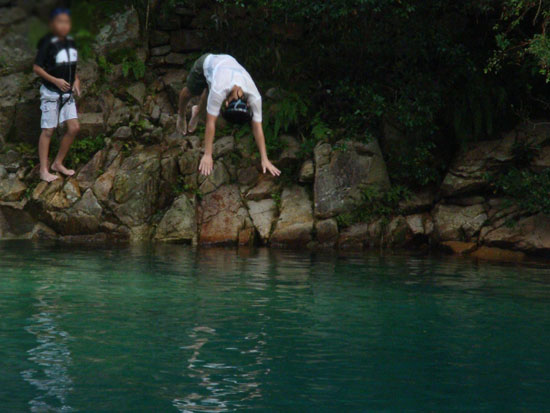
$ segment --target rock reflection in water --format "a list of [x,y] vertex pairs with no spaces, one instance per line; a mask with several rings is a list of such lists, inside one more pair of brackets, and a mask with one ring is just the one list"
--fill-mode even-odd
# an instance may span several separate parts
[[29,361],[33,363],[36,367],[21,372],[22,378],[37,389],[37,394],[29,403],[30,412],[69,412],[74,410],[67,403],[67,398],[72,390],[73,383],[68,371],[72,361],[68,345],[70,337],[66,332],[59,328],[58,322],[59,316],[53,299],[48,296],[48,290],[53,287],[45,283],[38,291],[36,307],[37,311],[29,320],[29,325],[24,329],[29,333],[35,336],[38,345],[27,352]]

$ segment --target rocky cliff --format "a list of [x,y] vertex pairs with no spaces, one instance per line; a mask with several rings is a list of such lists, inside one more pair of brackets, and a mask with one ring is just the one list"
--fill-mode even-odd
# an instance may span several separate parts
[[96,53],[130,47],[148,64],[144,80],[130,80],[122,63],[101,68],[92,60],[81,63],[79,72],[84,84],[85,95],[78,101],[82,127],[81,140],[101,135],[101,147],[82,162],[75,177],[48,183],[38,181],[34,149],[39,132],[38,80],[29,72],[34,52],[22,36],[40,11],[36,4],[28,9],[6,1],[0,3],[0,49],[3,59],[0,84],[0,239],[25,239],[99,240],[180,242],[204,245],[269,245],[275,247],[361,249],[441,246],[452,252],[502,260],[521,260],[525,254],[548,255],[550,251],[550,218],[539,211],[524,211],[493,189],[490,174],[502,172],[514,164],[514,146],[519,142],[535,142],[542,148],[526,167],[535,173],[550,167],[550,147],[546,146],[550,131],[546,124],[526,125],[498,140],[478,143],[459,153],[439,188],[423,189],[402,200],[390,215],[373,216],[363,222],[342,222],[341,217],[365,207],[364,188],[375,188],[380,195],[391,189],[383,153],[375,138],[365,143],[351,140],[320,142],[309,156],[300,152],[299,137],[285,136],[286,146],[275,161],[283,171],[283,179],[262,175],[252,136],[218,136],[214,146],[215,168],[208,179],[196,173],[203,143],[199,136],[182,137],[175,130],[176,97],[186,78],[184,67],[206,44],[196,16],[185,8],[161,20],[146,42],[140,35],[138,15],[132,9],[117,15],[102,28],[93,47]]

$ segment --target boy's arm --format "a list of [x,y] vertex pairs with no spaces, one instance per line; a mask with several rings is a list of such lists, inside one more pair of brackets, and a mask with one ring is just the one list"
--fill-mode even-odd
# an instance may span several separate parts
[[266,173],[268,170],[272,175],[277,176],[281,174],[280,170],[273,165],[269,160],[267,154],[265,142],[265,138],[261,122],[252,121],[252,131],[257,145],[261,156],[261,161],[263,173]]
[[212,115],[207,113],[206,121],[205,140],[205,152],[202,158],[200,163],[199,168],[200,173],[206,176],[210,175],[212,171],[213,167],[213,160],[212,156],[213,150],[213,144],[215,133],[217,116]]
[[54,77],[50,75],[41,67],[35,64],[34,63],[33,69],[34,73],[35,73],[42,78],[58,87],[58,88],[64,92],[66,92],[70,90],[70,84],[63,79],[57,78]]
[[78,98],[81,94],[81,85],[79,77],[77,73],[75,76],[75,80],[73,86],[73,90]]

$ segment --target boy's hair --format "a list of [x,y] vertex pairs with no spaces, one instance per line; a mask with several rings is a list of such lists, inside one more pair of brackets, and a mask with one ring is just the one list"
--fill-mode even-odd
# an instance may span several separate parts
[[58,16],[62,14],[66,14],[70,16],[71,14],[70,9],[66,8],[59,7],[52,10],[50,14],[50,21],[52,21]]

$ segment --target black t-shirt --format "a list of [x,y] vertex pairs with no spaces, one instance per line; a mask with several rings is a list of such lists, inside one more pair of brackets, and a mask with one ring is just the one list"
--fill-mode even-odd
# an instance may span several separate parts
[[[73,85],[75,79],[78,56],[75,43],[72,37],[68,36],[63,40],[57,37],[52,34],[48,34],[39,41],[38,48],[38,52],[35,60],[35,64],[41,67],[49,74],[57,78],[61,78]],[[61,92],[55,85],[43,79],[42,82],[46,87],[55,92]]]

